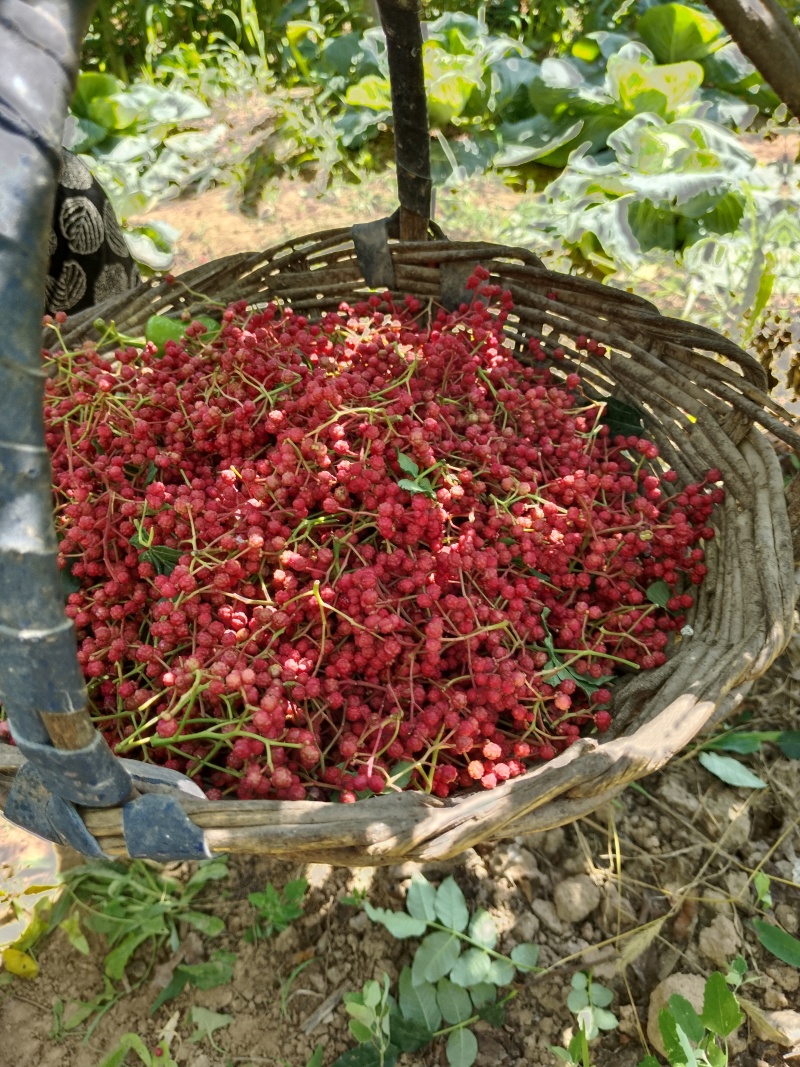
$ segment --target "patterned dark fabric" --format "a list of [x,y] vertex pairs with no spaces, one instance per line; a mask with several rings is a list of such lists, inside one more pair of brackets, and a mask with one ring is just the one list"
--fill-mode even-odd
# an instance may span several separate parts
[[62,148],[62,173],[57,188],[52,230],[50,234],[50,261],[46,283],[46,312],[52,314],[60,310],[73,313],[95,305],[111,296],[128,290],[141,282],[138,269],[128,250],[124,237],[109,200],[86,166],[71,152]]

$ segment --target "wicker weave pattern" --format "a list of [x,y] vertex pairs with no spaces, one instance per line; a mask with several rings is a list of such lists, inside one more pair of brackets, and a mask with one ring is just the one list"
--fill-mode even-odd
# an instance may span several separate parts
[[[610,355],[580,368],[584,380],[595,390],[639,407],[646,416],[644,434],[654,440],[683,483],[700,478],[710,466],[723,471],[727,497],[713,518],[719,534],[707,550],[708,575],[690,619],[694,634],[683,638],[664,666],[618,682],[611,739],[601,744],[585,738],[556,759],[494,789],[447,801],[412,793],[384,796],[346,807],[305,802],[204,802],[186,798],[183,806],[205,833],[211,850],[258,852],[333,863],[372,865],[451,856],[481,841],[546,829],[585,815],[635,780],[659,768],[703,729],[735,707],[752,681],[764,672],[789,641],[795,602],[795,567],[783,480],[776,454],[763,429],[800,452],[800,439],[781,407],[765,394],[765,372],[752,357],[711,330],[661,316],[647,300],[579,278],[552,273],[529,251],[487,244],[438,242],[391,244],[396,292],[438,302],[444,289],[479,261],[514,295],[515,316],[507,327],[524,362],[529,338],[563,335],[567,370],[579,360],[567,341],[583,332],[608,346]],[[231,256],[189,271],[173,284],[148,284],[67,321],[64,340],[71,348],[98,336],[93,324],[99,315],[127,334],[142,334],[151,314],[205,313],[239,299],[254,304],[280,298],[308,314],[364,298],[367,289],[348,228],[310,235],[263,252]],[[125,855],[120,809],[84,811],[86,824],[109,853]],[[12,749],[0,756],[0,772],[12,773],[20,758]]]

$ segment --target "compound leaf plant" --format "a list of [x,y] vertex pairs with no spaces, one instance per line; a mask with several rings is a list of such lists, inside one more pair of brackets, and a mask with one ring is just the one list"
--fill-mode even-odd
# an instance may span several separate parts
[[382,982],[367,980],[361,991],[344,995],[351,1033],[360,1044],[339,1057],[331,1067],[391,1067],[402,1052],[412,1053],[438,1039],[446,1041],[445,1053],[449,1067],[472,1067],[479,1048],[470,1026],[482,1019],[496,1025],[503,1023],[503,1007],[515,994],[514,990],[501,994],[519,975],[536,970],[538,947],[528,943],[516,945],[508,957],[496,950],[498,931],[493,917],[481,908],[471,914],[462,891],[451,876],[435,887],[420,874],[414,874],[407,896],[405,911],[393,911],[364,903],[367,915],[399,939],[421,938],[410,964],[402,968],[394,995],[387,975]]

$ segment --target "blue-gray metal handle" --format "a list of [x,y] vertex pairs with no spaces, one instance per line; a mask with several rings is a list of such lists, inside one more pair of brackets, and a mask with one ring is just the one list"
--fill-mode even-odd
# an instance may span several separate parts
[[43,411],[44,381],[40,344],[48,245],[65,120],[78,72],[81,46],[92,15],[95,0],[51,0],[35,3],[24,0],[0,0],[0,371],[0,699],[18,747],[29,761],[10,793],[6,814],[34,831],[94,855],[100,850],[79,819],[75,805],[109,806],[138,801],[131,776],[94,727],[86,710],[87,696],[77,657],[74,627],[64,614],[52,512],[51,465],[45,444]]

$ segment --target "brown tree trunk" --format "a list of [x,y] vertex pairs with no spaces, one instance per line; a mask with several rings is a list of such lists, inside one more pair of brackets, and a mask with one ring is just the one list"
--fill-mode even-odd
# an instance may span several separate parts
[[706,0],[706,5],[720,21],[738,46],[793,114],[800,117],[800,33],[777,0]]

